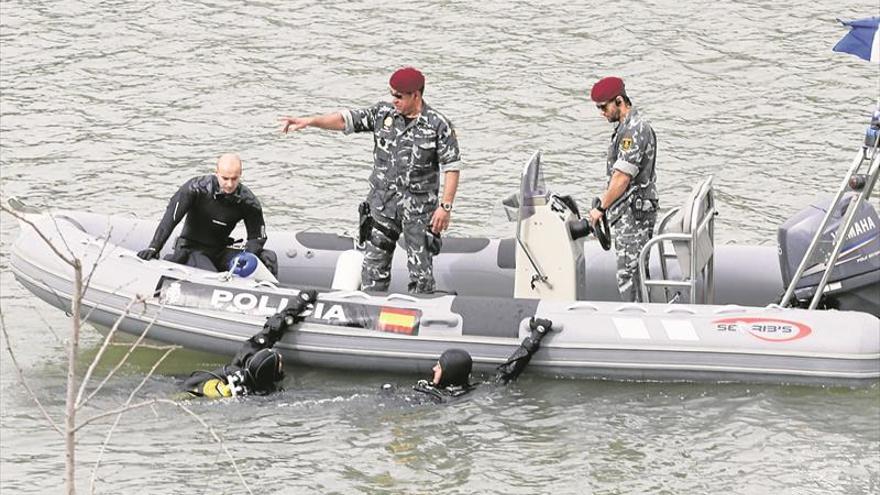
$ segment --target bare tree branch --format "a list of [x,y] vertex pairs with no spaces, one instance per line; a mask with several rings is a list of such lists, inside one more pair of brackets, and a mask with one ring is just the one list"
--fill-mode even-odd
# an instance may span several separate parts
[[62,233],[61,235],[61,230],[58,224],[57,218],[54,213],[49,212],[47,215],[52,221],[57,233],[59,234],[61,241],[67,250],[72,260],[75,256],[66,239]]
[[52,287],[42,279],[37,279],[36,281],[42,284],[44,289],[49,292],[54,296],[58,303],[58,307],[64,312],[65,316],[71,317],[72,315],[70,312],[70,306],[61,294],[60,294]]
[[[152,319],[147,325],[136,341],[132,343],[129,349],[117,364],[86,398],[82,402],[77,405],[77,409],[81,408],[91,400],[102,388],[106,383],[124,364],[137,347],[141,344],[161,313],[164,306],[164,300],[155,313]],[[145,302],[142,296],[138,296],[137,302]],[[121,321],[124,315],[117,320]]]
[[[137,232],[137,222],[133,222],[129,227],[127,232],[121,235],[118,241],[113,244],[117,247],[125,245],[129,238],[133,233]],[[132,216],[136,221],[139,220],[138,216],[132,213],[131,217]]]
[[26,381],[22,370],[11,347],[10,338],[6,329],[5,320],[1,305],[0,307],[0,329],[5,339],[7,351],[9,354],[20,381],[38,408],[49,423],[58,433],[64,435],[61,429],[55,422],[48,413]]
[[108,292],[106,296],[100,300],[93,303],[90,307],[89,312],[85,314],[81,320],[86,321],[90,319],[93,312],[103,305],[105,301],[109,299],[110,297],[118,294],[124,288],[129,286],[136,281],[136,278],[132,278],[127,281],[120,284],[112,290]]
[[[135,404],[130,404],[158,367],[176,347],[164,348],[165,352],[129,396],[124,406],[92,416],[77,426],[76,419],[78,409],[84,406],[95,396],[142,342],[159,317],[164,306],[164,300],[159,306],[136,342],[132,344],[118,363],[87,397],[83,399],[87,386],[108,346],[116,344],[110,342],[122,321],[129,315],[133,305],[140,301],[147,307],[144,297],[136,298],[130,303],[114,325],[86,373],[85,377],[78,388],[76,381],[76,369],[82,325],[99,305],[93,304],[87,313],[83,315],[84,295],[100,262],[104,260],[110,237],[109,233],[103,243],[84,283],[82,260],[77,258],[59,226],[59,218],[52,214],[48,214],[60,239],[49,239],[29,217],[0,203],[0,211],[5,211],[24,224],[32,228],[57,257],[74,269],[73,292],[70,297],[70,306],[65,305],[61,295],[46,284],[47,289],[58,297],[62,307],[69,307],[69,313],[72,317],[72,332],[67,344],[68,361],[64,424],[63,428],[54,422],[24,379],[24,375],[12,349],[3,314],[0,307],[0,329],[6,341],[6,346],[21,382],[51,426],[63,436],[65,444],[65,492],[74,495],[76,488],[75,479],[77,434],[84,427],[103,418],[116,415],[116,419],[107,434],[93,472],[91,486],[93,491],[101,458],[124,412],[143,407],[149,407],[156,414],[155,408],[156,404],[171,404],[183,410],[207,429],[229,459],[242,485],[249,494],[253,493],[244,478],[234,458],[216,431],[199,416],[183,404],[167,399],[154,399]],[[54,243],[62,242],[69,255],[65,255]]]
[[20,214],[16,211],[9,208],[0,201],[0,210],[4,211],[10,214],[20,221],[30,226],[58,257],[68,264],[72,266],[74,265],[73,257],[69,258],[65,257],[34,223],[26,217]]
[[99,264],[102,260],[102,257],[107,246],[112,232],[112,227],[109,227],[106,233],[106,236],[102,244],[89,272],[84,284],[84,293],[88,291],[92,277],[94,274]]
[[114,335],[122,321],[129,314],[131,307],[139,300],[135,295],[129,302],[120,316],[116,320],[112,328],[105,337],[101,347],[96,355],[93,359],[85,375],[80,384],[76,400],[76,407],[80,408],[82,405],[83,394],[94,371],[108,346],[108,344]]
[[83,297],[82,288],[82,268],[80,259],[74,257],[73,261],[74,275],[74,290],[72,298],[73,329],[68,344],[68,362],[67,385],[65,405],[65,424],[64,433],[66,457],[65,467],[66,492],[73,495],[75,491],[76,422],[76,406],[75,402],[76,394],[76,360],[79,349],[81,322],[81,302]]
[[39,318],[41,322],[48,331],[52,334],[58,344],[64,341],[58,335],[53,327],[46,319],[42,312],[33,304],[29,304],[28,307],[33,310],[33,313]]
[[[90,489],[93,494],[95,490],[95,484],[97,477],[97,473],[103,455],[115,429],[121,420],[122,412],[116,418],[108,431],[106,436],[102,444],[90,478]],[[155,362],[153,366],[137,387],[133,389],[125,403],[125,406],[130,405],[134,397],[152,375],[156,369],[167,357],[171,352],[180,347],[174,346],[167,349],[165,353]]]
[[[138,347],[142,349],[162,350],[162,351],[166,350],[170,348],[178,348],[181,346],[172,345],[168,346],[158,345],[145,344],[141,343]],[[127,347],[131,345],[130,343],[112,342],[108,345],[115,347]]]
[[253,494],[237,465],[235,459],[229,451],[220,437],[212,427],[208,424],[197,414],[183,404],[169,399],[161,399],[155,398],[140,403],[132,404],[99,414],[91,417],[76,427],[76,431],[100,419],[107,417],[124,413],[132,410],[157,404],[167,404],[172,405],[181,409],[191,416],[207,430],[223,450],[229,459],[242,485],[249,494]]

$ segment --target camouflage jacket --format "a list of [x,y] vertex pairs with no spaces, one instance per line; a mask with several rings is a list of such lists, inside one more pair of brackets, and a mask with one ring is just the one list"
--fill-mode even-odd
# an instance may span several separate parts
[[460,151],[456,135],[451,123],[442,115],[425,103],[419,117],[408,121],[389,102],[380,102],[370,107],[342,111],[345,122],[345,133],[372,131],[374,139],[374,168],[369,180],[370,186],[370,203],[374,206],[409,203],[415,206],[436,204],[439,187],[439,173],[460,170]]
[[619,170],[632,177],[631,184],[641,188],[640,195],[644,198],[657,199],[655,163],[657,146],[655,133],[647,120],[643,119],[636,108],[632,107],[623,122],[617,124],[613,133],[607,156],[607,174],[610,179],[614,170]]

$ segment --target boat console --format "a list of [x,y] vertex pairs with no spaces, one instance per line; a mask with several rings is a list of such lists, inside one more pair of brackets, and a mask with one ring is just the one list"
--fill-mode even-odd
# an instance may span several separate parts
[[546,187],[541,169],[541,152],[537,151],[523,169],[519,193],[510,196],[503,201],[509,218],[517,223],[516,234],[516,265],[514,283],[514,297],[521,298],[556,300],[582,300],[585,296],[585,265],[583,259],[583,243],[573,239],[568,225],[578,220],[579,215],[572,209],[572,204],[549,192]]

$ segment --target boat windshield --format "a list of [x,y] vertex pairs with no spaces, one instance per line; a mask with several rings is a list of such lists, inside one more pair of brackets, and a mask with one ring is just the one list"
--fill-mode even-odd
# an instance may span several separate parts
[[534,207],[546,204],[548,200],[549,196],[545,183],[541,167],[541,152],[537,151],[532,157],[526,165],[523,170],[521,178],[520,197],[521,206],[519,210],[520,220],[526,219],[533,215],[535,211]]

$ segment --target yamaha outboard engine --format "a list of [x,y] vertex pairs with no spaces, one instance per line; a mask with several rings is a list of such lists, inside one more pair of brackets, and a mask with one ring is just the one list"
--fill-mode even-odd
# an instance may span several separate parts
[[[828,281],[821,303],[826,308],[860,311],[876,315],[880,314],[880,219],[872,206],[865,200],[857,204],[858,209]],[[818,228],[832,201],[831,196],[815,200],[809,207],[799,212],[781,226],[778,231],[778,240],[781,271],[785,287],[789,285]],[[808,306],[825,271],[836,235],[854,193],[847,193],[837,204],[821,237],[815,254],[807,265],[794,293],[795,305]]]

